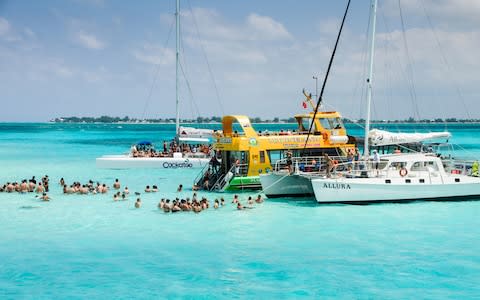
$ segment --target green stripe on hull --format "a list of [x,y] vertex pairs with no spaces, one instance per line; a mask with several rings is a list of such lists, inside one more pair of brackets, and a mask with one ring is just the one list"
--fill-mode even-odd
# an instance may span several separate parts
[[250,190],[256,190],[261,189],[260,177],[258,176],[246,176],[242,177],[234,177],[230,182],[226,188],[225,191],[239,191],[247,189]]

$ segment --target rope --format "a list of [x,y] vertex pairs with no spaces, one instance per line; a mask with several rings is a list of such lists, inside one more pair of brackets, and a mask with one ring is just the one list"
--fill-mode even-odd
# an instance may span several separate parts
[[201,50],[206,62],[210,77],[211,77],[214,87],[217,100],[219,106],[221,111],[222,115],[225,115],[223,106],[221,101],[213,72],[212,72],[210,64],[204,48],[202,40],[200,39],[200,35],[198,27],[194,13],[189,1],[187,1],[190,10],[192,15],[192,19],[195,26],[196,31]]
[[339,41],[343,28],[348,11],[350,4],[351,0],[348,0],[347,6],[343,17],[339,31],[331,57],[329,63],[322,86],[320,95],[318,97],[316,108],[315,108],[313,117],[309,129],[303,150],[304,152],[308,143],[309,137],[313,127],[318,110],[321,104],[323,95],[327,81],[335,55]]
[[[142,115],[142,119],[146,118],[145,117],[146,111],[150,102],[153,91],[156,81],[157,80],[161,64],[160,61],[157,65],[157,67],[155,73],[154,78],[150,87],[149,93],[148,94],[146,103],[145,103]],[[171,33],[172,33],[173,25],[175,20],[173,17],[172,21],[164,48],[166,48],[170,39]]]

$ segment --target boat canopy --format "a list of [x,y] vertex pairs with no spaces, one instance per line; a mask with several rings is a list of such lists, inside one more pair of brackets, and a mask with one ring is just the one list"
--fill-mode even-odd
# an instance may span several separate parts
[[224,136],[232,136],[234,132],[233,131],[233,124],[236,120],[239,124],[243,130],[244,134],[249,137],[257,137],[257,133],[253,128],[248,117],[243,115],[230,115],[228,116],[224,116],[222,119],[222,124],[223,132]]
[[424,141],[438,139],[448,139],[452,136],[449,132],[442,132],[420,133],[395,133],[387,131],[377,129],[373,129],[369,131],[369,140],[372,146],[381,146],[402,144],[423,142]]

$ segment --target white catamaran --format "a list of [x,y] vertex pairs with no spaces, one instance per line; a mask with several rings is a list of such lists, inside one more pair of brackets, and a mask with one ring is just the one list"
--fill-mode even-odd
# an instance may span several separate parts
[[[434,154],[423,153],[413,154],[406,154],[402,153],[380,156],[374,152],[374,160],[369,160],[369,139],[366,137],[364,148],[365,160],[353,163],[348,161],[348,167],[343,171],[321,178],[316,178],[311,181],[316,200],[320,203],[357,203],[380,202],[393,202],[427,200],[437,201],[450,200],[480,200],[480,179],[478,175],[478,162],[473,163],[470,173],[458,171],[455,167],[458,163],[450,163]],[[368,136],[370,121],[370,107],[372,92],[374,48],[377,0],[371,0],[371,34],[369,60],[369,69],[367,81],[367,114],[365,130],[365,136]]]
[[[182,151],[180,147],[173,146],[174,151],[166,153],[159,153],[153,150],[153,146],[149,141],[145,141],[133,146],[129,153],[120,155],[105,155],[96,159],[96,164],[97,168],[123,169],[124,168],[163,168],[167,169],[178,168],[202,168],[210,162],[211,158],[209,149],[202,149],[205,151]],[[179,81],[179,69],[180,15],[180,0],[176,0],[176,5],[176,105],[176,134],[175,141],[176,145],[185,144],[210,144],[213,133],[213,130],[188,127],[184,127],[180,126],[179,102],[179,95],[178,91]],[[198,149],[194,146],[188,148],[197,150]],[[143,154],[148,153],[148,155]]]

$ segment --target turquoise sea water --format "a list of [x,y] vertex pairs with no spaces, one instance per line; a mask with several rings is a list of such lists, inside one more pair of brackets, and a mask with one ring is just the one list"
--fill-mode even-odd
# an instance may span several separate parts
[[[30,194],[0,194],[0,299],[84,299],[177,298],[270,298],[419,299],[480,299],[480,239],[477,232],[480,227],[480,202],[429,202],[359,206],[342,205],[320,206],[308,199],[297,201],[286,199],[267,201],[251,210],[237,211],[231,203],[232,194],[224,194],[228,205],[216,211],[212,208],[199,214],[190,213],[164,214],[155,207],[161,197],[177,197],[176,188],[180,183],[190,187],[197,170],[99,170],[95,168],[95,157],[105,154],[123,153],[135,141],[148,139],[159,142],[173,136],[173,125],[27,124],[0,124],[0,182],[27,179],[34,175],[39,178],[47,173],[51,179],[51,202],[43,203]],[[142,195],[143,205],[141,209],[133,209],[134,196],[123,202],[113,202],[111,192],[107,195],[63,195],[57,181],[63,176],[67,182],[94,180],[111,184],[116,177],[132,191],[141,191],[145,185],[159,185],[160,193]],[[450,130],[453,135],[451,142],[462,146],[461,155],[480,159],[480,125],[428,125],[424,130]],[[408,131],[423,129],[413,125],[389,125],[386,129]],[[292,128],[292,125],[255,125],[256,129]],[[350,133],[361,136],[361,129],[351,126]],[[222,195],[200,193],[211,200]],[[186,190],[179,196],[190,196],[192,191]],[[241,194],[243,200],[251,194]]]

